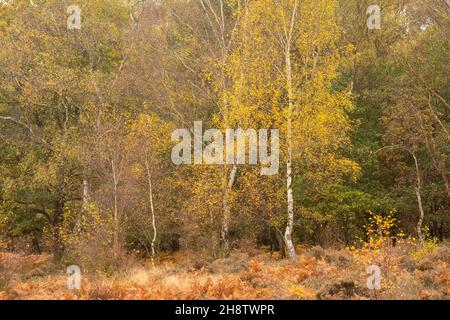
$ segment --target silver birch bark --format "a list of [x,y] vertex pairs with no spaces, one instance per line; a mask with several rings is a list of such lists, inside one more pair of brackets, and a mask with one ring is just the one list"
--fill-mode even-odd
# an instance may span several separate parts
[[113,178],[114,196],[114,204],[113,213],[114,223],[113,244],[113,251],[114,257],[116,256],[118,251],[119,245],[119,227],[118,206],[118,179],[114,162],[114,160],[111,160],[111,166]]
[[153,197],[153,192],[152,177],[148,161],[146,156],[145,162],[147,174],[148,182],[148,193],[150,205],[152,221],[153,235],[152,241],[151,244],[151,257],[152,267],[155,268],[155,244],[157,236],[156,222],[154,206]]
[[422,227],[424,219],[424,211],[422,202],[421,191],[421,180],[420,171],[417,158],[413,152],[410,152],[414,160],[415,165],[416,177],[416,184],[415,191],[418,204],[419,212],[419,220],[417,224],[417,233],[420,240],[424,240],[424,236],[422,232]]
[[291,18],[289,31],[288,32],[285,26],[285,71],[286,83],[288,94],[288,103],[287,126],[287,153],[286,176],[287,204],[287,223],[284,236],[289,258],[292,262],[296,262],[296,253],[292,238],[294,219],[294,206],[292,184],[292,117],[294,104],[293,99],[294,99],[292,74],[291,51],[291,43],[293,35],[297,8],[298,3],[295,0]]

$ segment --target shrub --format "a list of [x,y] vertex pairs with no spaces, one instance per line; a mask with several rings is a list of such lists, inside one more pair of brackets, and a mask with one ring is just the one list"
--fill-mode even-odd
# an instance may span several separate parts
[[310,289],[303,286],[301,286],[293,285],[290,290],[290,292],[294,295],[296,299],[301,300],[313,300],[317,297],[316,296],[315,292]]
[[416,248],[410,254],[413,260],[417,262],[421,261],[428,256],[432,254],[436,251],[438,247],[438,243],[437,239],[433,238],[429,239],[424,241],[425,242],[420,242],[418,243]]
[[[65,222],[63,238],[66,245],[66,254],[63,262],[67,265],[73,264],[78,265],[86,272],[97,272],[108,275],[112,275],[115,272],[130,268],[135,264],[135,259],[121,247],[115,247],[114,242],[114,231],[116,227],[111,214],[103,212],[95,204],[91,204],[85,213],[83,221],[79,222],[75,222],[68,219]],[[73,233],[74,225],[78,230]]]

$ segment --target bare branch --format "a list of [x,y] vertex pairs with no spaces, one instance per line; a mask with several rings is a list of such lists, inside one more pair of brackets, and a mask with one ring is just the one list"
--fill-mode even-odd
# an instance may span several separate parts
[[10,121],[27,129],[31,135],[39,140],[45,144],[50,148],[52,149],[52,145],[44,139],[36,134],[35,133],[30,125],[27,125],[27,124],[12,117],[8,116],[0,116],[0,120]]

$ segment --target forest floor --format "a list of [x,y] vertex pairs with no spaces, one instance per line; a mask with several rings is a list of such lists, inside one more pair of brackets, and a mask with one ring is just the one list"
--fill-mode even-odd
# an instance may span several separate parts
[[[136,261],[133,266],[110,275],[95,272],[83,275],[81,291],[67,290],[67,279],[64,266],[55,265],[50,255],[28,255],[8,253],[0,253],[0,299],[215,299],[450,299],[450,242],[438,245],[414,247],[404,245],[368,252],[357,252],[346,249],[335,250],[318,247],[306,248],[299,246],[297,263],[292,263],[262,250],[234,251],[228,259],[209,260],[196,258],[194,254],[186,252],[179,252],[160,259],[155,269],[149,261]],[[368,274],[366,268],[371,264],[378,264],[382,271],[381,290],[368,290],[367,285]]]

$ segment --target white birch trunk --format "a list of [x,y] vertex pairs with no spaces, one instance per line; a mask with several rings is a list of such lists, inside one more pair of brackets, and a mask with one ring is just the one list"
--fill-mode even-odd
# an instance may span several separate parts
[[230,246],[228,234],[229,234],[229,228],[231,216],[231,211],[229,203],[230,193],[231,193],[237,171],[237,165],[233,165],[229,175],[228,184],[226,185],[225,194],[223,200],[223,207],[224,213],[222,225],[221,236],[223,247],[223,253],[224,257],[227,257],[230,251]]
[[290,260],[294,262],[296,261],[296,254],[294,245],[292,240],[292,236],[294,219],[294,207],[292,185],[292,121],[293,103],[292,96],[293,98],[292,79],[292,70],[290,54],[290,46],[288,43],[286,50],[286,76],[288,95],[289,103],[288,108],[287,131],[287,169],[286,177],[287,197],[287,223],[284,238]]
[[111,160],[111,167],[113,176],[114,198],[114,205],[113,212],[114,224],[113,245],[113,252],[115,258],[116,256],[118,251],[119,245],[119,227],[118,206],[118,196],[117,191],[118,181],[114,160]]
[[88,212],[89,200],[90,195],[89,184],[88,180],[85,177],[83,180],[83,192],[82,201],[81,214],[80,216],[77,220],[74,231],[78,234],[82,232],[83,227],[86,220],[86,216]]
[[422,227],[424,219],[424,211],[422,202],[421,191],[421,180],[420,171],[417,158],[414,153],[410,152],[414,160],[415,165],[416,177],[417,180],[416,183],[415,191],[418,204],[419,212],[419,220],[417,224],[417,233],[420,240],[424,240],[424,236],[422,232]]
[[156,222],[154,206],[153,198],[153,194],[152,177],[147,158],[146,156],[145,162],[147,174],[148,182],[148,189],[149,197],[151,212],[152,220],[153,236],[151,244],[151,257],[152,267],[155,268],[155,244],[157,236]]

